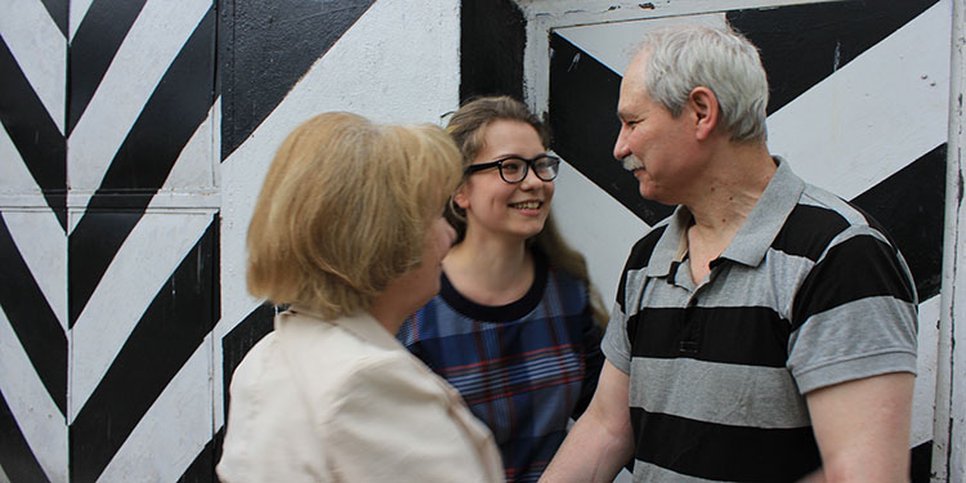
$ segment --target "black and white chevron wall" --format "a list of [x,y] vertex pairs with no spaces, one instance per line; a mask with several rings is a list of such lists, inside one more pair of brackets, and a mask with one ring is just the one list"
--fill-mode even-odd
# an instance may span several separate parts
[[[559,181],[556,212],[569,238],[588,255],[596,283],[609,297],[628,246],[668,209],[645,202],[608,154],[616,132],[614,109],[621,70],[635,33],[671,15],[732,22],[761,46],[775,91],[769,113],[771,144],[802,176],[852,199],[889,226],[916,272],[922,303],[921,347],[936,347],[940,289],[948,110],[951,2],[961,0],[911,0],[903,2],[746,0],[732,10],[709,12],[710,1],[661,2],[524,0],[177,0],[0,0],[0,481],[215,481],[231,372],[250,347],[270,330],[274,309],[246,295],[244,233],[267,166],[283,137],[302,120],[325,110],[351,110],[385,122],[442,122],[464,97],[501,92],[524,96],[552,122],[558,151],[570,163]],[[916,444],[928,450],[933,420],[935,353],[925,350],[917,395]]]

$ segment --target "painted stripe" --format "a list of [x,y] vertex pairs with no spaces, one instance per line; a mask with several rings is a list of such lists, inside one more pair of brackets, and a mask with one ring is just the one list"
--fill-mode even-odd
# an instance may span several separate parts
[[66,481],[67,463],[67,426],[63,414],[42,383],[30,359],[18,342],[17,336],[7,314],[0,310],[0,409],[0,463],[8,474],[14,477],[13,481],[40,481],[48,478],[54,481]]
[[[85,307],[120,246],[138,221],[154,194],[163,184],[185,146],[206,118],[213,101],[211,86],[213,62],[211,44],[214,38],[214,10],[210,10],[173,63],[116,155],[97,192],[88,204],[87,213],[73,230],[69,240],[69,253],[84,253],[83,257],[69,257],[70,308],[69,319],[72,327]],[[125,210],[131,214],[118,220],[117,224],[102,225],[97,212]]]
[[83,24],[83,20],[91,6],[94,0],[69,0],[69,33],[68,38],[72,40],[78,30],[79,26]]
[[1,216],[25,266],[25,274],[29,271],[43,298],[49,306],[52,314],[60,324],[62,331],[66,332],[66,236],[54,216],[47,210],[25,211],[14,211],[8,208]]
[[[668,414],[704,422],[762,428],[780,428],[789,429],[810,426],[808,411],[803,400],[795,400],[801,404],[792,404],[778,398],[770,402],[760,394],[794,394],[798,392],[794,381],[785,367],[765,368],[742,365],[712,363],[691,359],[652,359],[632,359],[631,364],[636,380],[630,387],[629,400],[640,402],[648,412]],[[753,387],[756,394],[746,394],[734,390],[739,387]]]
[[[908,0],[901,2],[841,2],[804,4],[772,9],[766,8],[731,11],[727,13],[728,22],[745,35],[758,47],[769,77],[770,91],[769,114],[775,112],[846,65],[936,3],[938,0]],[[922,45],[948,45],[948,37],[943,43]]]
[[941,286],[944,217],[946,202],[944,186],[946,177],[947,147],[944,143],[852,200],[854,204],[860,207],[883,225],[906,260],[913,275],[920,301],[939,295]]
[[66,207],[65,203],[66,181],[66,159],[64,138],[56,124],[32,88],[3,39],[0,39],[0,105],[5,106],[0,111],[0,120],[23,161],[36,183],[41,189],[48,205],[57,216],[62,227],[66,227]]
[[939,336],[940,312],[940,297],[936,296],[920,304],[919,311],[917,341],[917,373],[914,390],[910,440],[915,446],[933,439],[937,380],[937,351]]
[[[949,60],[949,3],[944,0],[769,117],[769,144],[773,152],[785,157],[798,175],[807,181],[850,199],[887,178],[908,164],[946,142],[948,135]],[[896,122],[911,119],[916,122]]]
[[0,216],[0,264],[3,268],[3,277],[0,277],[0,305],[8,318],[15,334],[26,353],[47,391],[62,415],[66,413],[67,393],[67,372],[68,350],[65,332],[47,303],[32,274],[20,254],[6,224],[4,216]]
[[193,461],[179,478],[177,483],[188,483],[214,481],[218,481],[214,469],[221,456],[221,448],[224,435],[224,431],[220,430],[216,434],[201,450]]
[[145,4],[146,0],[98,0],[88,7],[81,23],[71,35],[70,54],[70,89],[71,93],[67,116],[67,130],[68,134],[72,131],[87,107],[125,38]]
[[526,20],[520,6],[509,0],[496,1],[490,0],[461,0],[460,5],[460,99],[465,100],[472,97],[486,95],[509,95],[517,99],[524,99],[523,74],[524,48],[526,44]]
[[[223,37],[219,38],[219,55],[222,63],[224,90],[224,108],[223,139],[221,159],[225,159],[246,140],[285,97],[311,66],[331,48],[356,21],[366,13],[375,0],[341,0],[337,2],[307,2],[303,0],[276,0],[271,2],[221,2],[219,5]],[[404,44],[421,45],[409,39]],[[265,48],[266,44],[285,48]]]
[[[184,92],[186,99],[172,102],[170,97],[165,98],[165,108],[172,109],[168,118],[152,119],[157,125],[149,126],[159,132],[191,121],[179,110],[196,108],[190,103],[196,89],[205,88],[210,94],[213,81],[212,68],[205,71],[197,64],[190,66],[196,70],[191,82],[172,76],[191,55],[212,55],[213,32],[212,1],[196,0],[181,2],[177,8],[162,0],[152,0],[147,2],[114,58],[82,116],[72,130],[68,142],[68,172],[71,182],[72,206],[86,206],[83,196],[89,196],[102,185],[102,180],[124,144],[131,142],[132,137],[148,137],[135,126],[145,122],[143,111],[170,91]],[[198,39],[199,34],[212,31],[206,39]],[[172,140],[162,147],[168,147],[176,142]]]
[[[67,49],[65,37],[58,29],[57,25],[39,0],[24,0],[5,3],[3,15],[0,15],[0,36],[6,44],[24,76],[49,114],[59,133],[63,133],[64,111],[65,105]],[[65,9],[64,0],[49,0]]]
[[[153,403],[204,341],[217,319],[218,289],[217,268],[218,221],[213,221],[206,232],[172,275],[145,313],[93,393],[71,424],[71,480],[92,481],[99,477]],[[78,346],[74,355],[75,361],[86,357]]]
[[[266,335],[274,329],[275,306],[261,304],[252,310],[241,320],[229,329],[224,325],[224,317],[214,331],[216,340],[220,340],[221,351],[216,351],[216,359],[220,358],[222,364],[216,367],[221,369],[220,387],[222,391],[216,391],[215,394],[222,394],[223,402],[220,409],[216,408],[216,428],[221,434],[225,419],[225,415],[230,405],[229,394],[230,382],[235,369],[250,349]],[[220,454],[220,443],[217,449]]]
[[211,441],[214,434],[212,413],[214,396],[211,386],[213,340],[210,333],[166,386],[132,431],[99,477],[100,481],[148,481],[167,482],[174,481],[183,474],[198,454]]
[[[255,304],[245,288],[245,236],[255,201],[274,152],[287,134],[301,122],[318,113],[331,110],[348,110],[382,122],[422,122],[440,118],[458,105],[458,78],[452,71],[458,64],[458,49],[453,40],[459,37],[458,7],[450,2],[383,2],[376,2],[302,78],[241,146],[222,163],[221,179],[223,206],[230,207],[222,212],[224,230],[222,234],[225,307],[224,320],[229,324],[242,320]],[[386,25],[398,25],[402,18],[419,19],[420,28],[408,30],[406,42],[386,35]],[[414,65],[420,66],[421,78],[419,82],[399,82],[398,73],[408,71]],[[379,63],[375,65],[359,57],[359,45],[366,45],[366,52],[378,52]],[[440,49],[413,49],[412,45],[438,45]]]
[[[635,458],[652,463],[682,474],[727,481],[785,481],[803,476],[820,466],[820,458],[811,427],[792,429],[764,429],[712,424],[659,413],[649,413],[641,408],[631,407],[632,427],[645,429],[644,434],[638,435]],[[656,433],[663,437],[653,437]]]
[[20,430],[18,423],[7,404],[2,390],[0,390],[0,481],[7,483],[14,481],[47,482],[51,481],[47,476],[34,455]]
[[639,195],[638,182],[612,157],[612,142],[617,138],[619,123],[616,114],[620,77],[559,35],[551,33],[550,42],[553,53],[550,69],[550,126],[554,134],[553,149],[575,168],[651,226],[671,213],[671,208],[643,198]]
[[644,32],[651,29],[681,24],[698,24],[716,27],[725,27],[726,21],[724,12],[710,14],[691,14],[682,16],[664,17],[633,21],[586,25],[556,29],[553,31],[616,74],[622,76],[640,43]]
[[[195,251],[199,242],[210,229],[212,213],[188,213],[150,212],[141,218],[128,239],[119,250],[91,298],[90,302],[76,322],[71,332],[74,356],[71,363],[71,415],[78,415],[111,367],[114,359],[123,349],[128,338],[134,333],[149,307],[154,304],[159,292],[169,283],[173,270]],[[88,213],[92,220],[108,225],[124,217],[135,216],[122,213]],[[151,246],[150,253],[144,250]],[[159,245],[158,240],[166,241]]]
[[68,23],[68,0],[41,0],[48,14],[50,19],[56,26],[59,30],[62,38],[66,38]]

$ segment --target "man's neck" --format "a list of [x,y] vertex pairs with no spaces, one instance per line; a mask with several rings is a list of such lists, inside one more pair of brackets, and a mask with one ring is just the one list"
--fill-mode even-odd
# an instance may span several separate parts
[[692,202],[686,204],[693,217],[693,224],[687,231],[688,249],[692,276],[695,283],[700,283],[710,272],[710,262],[717,258],[729,245],[754,208],[775,172],[777,167],[764,145],[729,145],[730,149],[725,150],[710,163],[715,169],[710,172],[703,187],[699,187],[703,192],[697,194]]

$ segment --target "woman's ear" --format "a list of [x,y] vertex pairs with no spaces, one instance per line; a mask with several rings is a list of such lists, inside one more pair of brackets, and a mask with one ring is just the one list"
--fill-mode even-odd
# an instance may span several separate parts
[[469,202],[468,197],[466,193],[467,188],[465,183],[461,183],[455,192],[453,196],[453,200],[458,207],[465,210],[469,207]]

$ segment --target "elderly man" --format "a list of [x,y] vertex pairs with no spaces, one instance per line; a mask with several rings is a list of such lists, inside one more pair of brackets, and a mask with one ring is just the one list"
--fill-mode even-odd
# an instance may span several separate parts
[[798,179],[787,161],[769,155],[765,126],[768,85],[758,52],[748,40],[729,30],[685,25],[648,34],[622,80],[618,110],[621,128],[613,153],[637,179],[642,197],[678,206],[674,214],[657,225],[632,248],[621,278],[617,299],[602,348],[607,358],[593,402],[572,430],[541,481],[612,481],[619,469],[633,459],[634,481],[904,481],[908,479],[908,443],[916,354],[916,294],[913,279],[901,255],[875,221],[840,198]]

